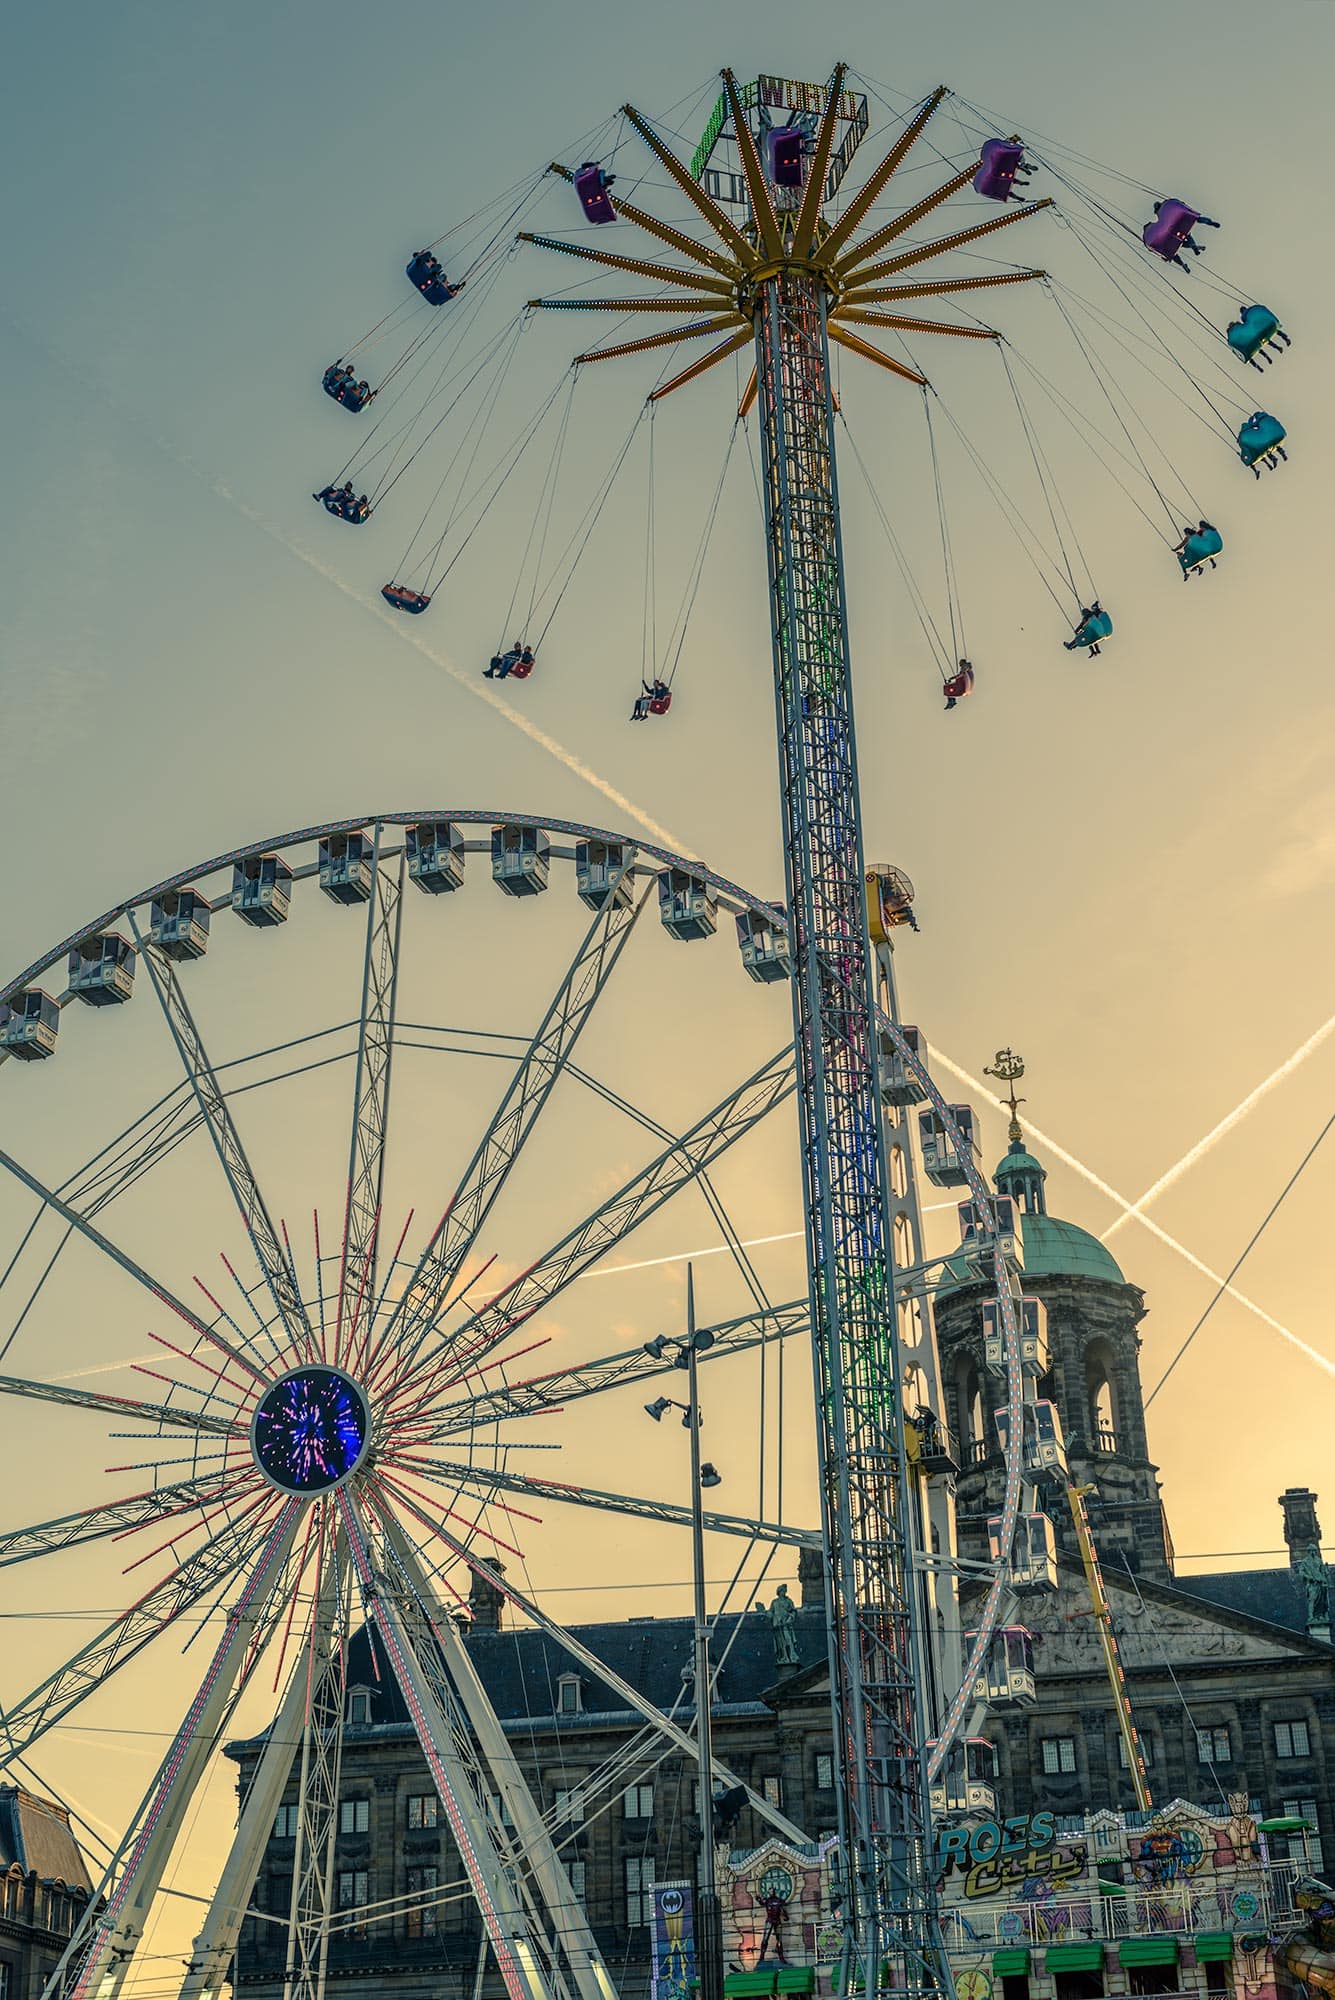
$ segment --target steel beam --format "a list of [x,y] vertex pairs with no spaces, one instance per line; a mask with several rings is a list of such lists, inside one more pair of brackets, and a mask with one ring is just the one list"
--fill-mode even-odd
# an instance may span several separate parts
[[131,911],[129,921],[177,1053],[289,1342],[301,1356],[311,1354],[312,1333],[286,1248],[270,1214],[229,1105],[217,1077],[172,960],[160,947],[145,939],[135,914]]
[[681,1138],[670,1142],[657,1157],[481,1309],[461,1322],[449,1336],[451,1353],[460,1355],[473,1368],[516,1327],[537,1313],[641,1223],[707,1170],[719,1157],[794,1092],[795,1083],[791,1049],[785,1046],[706,1114]]
[[411,1360],[436,1324],[479,1233],[609,981],[652,890],[652,881],[634,898],[622,896],[620,876],[594,918],[415,1269],[385,1336]]
[[334,1348],[335,1360],[349,1356],[360,1329],[365,1329],[362,1345],[368,1345],[377,1298],[378,1243],[390,1105],[390,1089],[406,854],[400,848],[395,867],[381,851],[384,829],[378,822],[374,831],[372,892],[369,898],[357,1050],[347,1192]]
[[[554,1413],[574,1401],[622,1387],[637,1386],[675,1370],[672,1358],[654,1359],[640,1346],[522,1381],[480,1390],[475,1397],[437,1406],[428,1441],[438,1442],[513,1418]],[[804,1298],[798,1302],[748,1314],[713,1326],[714,1344],[700,1354],[700,1364],[748,1351],[770,1340],[782,1340],[794,1335],[810,1335],[810,1302]]]
[[76,1938],[46,1987],[42,2000],[93,2000],[116,2000],[130,1971],[165,1870],[196,1791],[206,1771],[268,1599],[280,1579],[292,1549],[303,1508],[295,1497],[283,1503],[263,1542],[235,1605],[227,1613],[224,1631],[197,1692],[140,1809],[122,1867],[106,1898],[90,1900],[89,1913],[96,1913],[82,1944]]

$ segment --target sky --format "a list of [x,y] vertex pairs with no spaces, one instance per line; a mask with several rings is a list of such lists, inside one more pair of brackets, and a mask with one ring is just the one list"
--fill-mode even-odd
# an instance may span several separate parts
[[[1068,1154],[1133,1202],[1322,1026],[1332,1012],[1335,736],[1318,531],[1333,414],[1322,349],[1335,301],[1319,243],[1332,14],[1322,0],[1164,10],[1132,0],[1116,9],[843,6],[835,44],[820,12],[776,4],[648,9],[302,5],[181,8],[30,10],[9,24],[0,147],[10,202],[0,307],[8,472],[0,553],[0,769],[10,861],[0,881],[4,978],[108,905],[205,856],[294,827],[381,810],[509,807],[674,842],[760,894],[780,889],[763,553],[743,445],[737,446],[667,722],[631,731],[625,717],[643,665],[647,477],[642,433],[528,684],[483,688],[528,541],[533,480],[509,491],[426,619],[396,622],[377,600],[416,519],[406,500],[354,535],[309,500],[340,463],[353,422],[318,394],[319,370],[402,297],[405,256],[633,101],[670,126],[705,105],[720,65],[821,79],[841,56],[899,107],[938,83],[1218,216],[1204,261],[1276,307],[1295,339],[1263,388],[1289,427],[1290,463],[1257,485],[1180,405],[1146,404],[1188,487],[1227,536],[1220,571],[1183,589],[1172,557],[1095,462],[1052,433],[1053,462],[1118,632],[1098,662],[1062,652],[1062,619],[946,437],[953,533],[978,692],[944,717],[921,633],[847,454],[843,483],[867,850],[913,876],[922,928],[896,955],[904,1008],[943,1056],[976,1077],[1003,1042],[1024,1052],[1026,1114]],[[1280,1559],[1278,1492],[1324,1480],[1332,1371],[1233,1300],[1223,1300],[1152,1407],[1150,1438],[1184,1569]],[[587,1066],[666,1124],[687,1122],[779,1043],[786,1001],[741,980],[729,946],[679,948],[654,931],[591,1039]],[[413,1019],[530,1032],[577,937],[569,883],[532,911],[473,888],[463,913],[414,906]],[[120,1017],[65,1018],[60,1062],[0,1076],[4,1143],[59,1178],[172,1081],[144,995]],[[1153,1202],[1151,1219],[1213,1271],[1228,1271],[1331,1112],[1333,1035]],[[310,894],[283,935],[217,941],[199,999],[219,1059],[347,1018],[358,956],[345,916]],[[622,1120],[575,1093],[518,1178],[493,1249],[511,1267],[644,1157]],[[670,625],[722,458],[735,385],[727,368],[663,406],[654,426],[659,628]],[[1330,1364],[1332,1152],[1319,1152],[1242,1268],[1239,1287]],[[848,424],[940,616],[920,411],[910,390],[852,370],[839,378]],[[657,1541],[549,1525],[534,1544],[534,1576],[591,1615],[624,1615],[652,1583],[664,1610],[684,1609],[682,1552]],[[492,1064],[421,1057],[390,1180],[401,1213],[441,1192],[438,1158],[465,1151],[497,1087]],[[297,1081],[250,1125],[293,1215],[337,1201],[347,1086],[338,1068]],[[774,1298],[799,1295],[797,1179],[783,1146],[756,1146],[719,1174],[738,1226]],[[58,1339],[63,1370],[109,1370],[145,1351],[143,1306],[73,1256],[33,1345]],[[127,1197],[119,1225],[181,1286],[232,1228],[198,1160],[170,1187]],[[1124,1272],[1148,1294],[1142,1367],[1153,1384],[1215,1290],[1176,1250],[1132,1220],[1111,1239]],[[678,1263],[591,1282],[547,1330],[556,1353],[638,1340],[680,1312]],[[810,1473],[797,1362],[781,1423],[775,1383],[738,1372],[723,1410],[740,1510],[782,1432],[792,1513]],[[994,362],[963,341],[932,361],[934,382],[1028,513],[1038,505]],[[654,372],[637,363],[591,371],[572,405],[568,490],[590,490],[625,438]],[[4,1517],[52,1515],[101,1491],[102,1464],[75,1462],[34,1422],[6,1460]],[[561,1465],[680,1491],[671,1441],[571,1416]],[[50,1661],[56,1635],[124,1585],[94,1561],[26,1586],[49,1615],[21,1651]],[[101,1716],[94,1807],[108,1817],[148,1767],[130,1693]],[[510,387],[516,412],[542,399],[587,331],[556,315],[529,331]],[[1103,1233],[1119,1207],[1039,1143],[1052,1210]],[[1049,302],[1016,287],[995,321],[1042,370],[1059,367]],[[623,1253],[633,1263],[717,1240],[702,1206],[659,1219]],[[570,281],[570,269],[529,250],[505,276],[515,300]],[[703,1310],[742,1309],[725,1258],[702,1263]],[[1081,249],[1057,222],[1029,254],[1055,270]],[[69,1733],[50,1750],[57,1780],[81,1774],[83,1739]],[[554,188],[545,225],[570,228],[569,196]],[[1001,1153],[1004,1121],[987,1114],[985,1156]]]

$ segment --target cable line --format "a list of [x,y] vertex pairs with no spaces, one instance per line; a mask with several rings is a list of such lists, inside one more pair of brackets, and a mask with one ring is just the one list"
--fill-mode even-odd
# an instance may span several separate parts
[[1335,1122],[1335,1111],[1327,1119],[1316,1138],[1224,1278],[1195,1324],[1180,1345],[1169,1364],[1145,1400],[1145,1408],[1149,1407],[1172,1374],[1252,1250],[1318,1150]]

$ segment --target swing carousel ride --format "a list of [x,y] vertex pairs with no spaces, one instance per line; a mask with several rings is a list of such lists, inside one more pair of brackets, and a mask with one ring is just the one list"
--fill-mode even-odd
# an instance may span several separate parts
[[[467,550],[502,513],[502,493],[537,495],[494,654],[477,665],[527,699],[525,682],[568,671],[552,629],[643,430],[653,548],[653,422],[658,407],[732,361],[724,454],[664,649],[653,623],[631,718],[678,727],[677,675],[734,459],[755,467],[768,567],[783,842],[783,898],[760,896],[697,861],[616,829],[448,805],[372,814],[233,849],[129,896],[12,978],[0,996],[0,1057],[38,1064],[58,1045],[66,1007],[115,1008],[150,988],[152,1026],[123,1035],[113,1062],[73,1037],[78,1127],[99,1141],[90,1157],[63,1153],[47,1123],[15,1117],[3,1150],[7,1356],[0,1392],[137,1439],[134,1486],[0,1536],[0,1564],[94,1563],[165,1528],[124,1609],[26,1691],[4,1688],[4,1765],[29,1774],[33,1751],[188,1628],[208,1658],[47,1993],[116,2000],[239,1702],[272,1666],[279,1709],[189,1962],[181,2000],[215,1995],[227,1977],[278,1807],[297,1834],[286,1916],[290,2000],[319,2000],[334,1929],[331,1884],[348,1638],[365,1621],[398,1684],[510,2000],[605,2000],[615,1989],[578,1898],[570,1891],[558,1816],[534,1800],[458,1635],[456,1617],[477,1574],[638,1715],[657,1754],[695,1754],[685,1722],[649,1703],[511,1574],[541,1506],[686,1532],[691,1510],[577,1469],[558,1481],[512,1462],[577,1422],[584,1399],[623,1398],[674,1366],[661,1341],[600,1351],[587,1308],[580,1352],[532,1372],[551,1309],[668,1205],[703,1197],[750,1293],[745,1310],[699,1331],[698,1359],[729,1364],[733,1412],[755,1410],[761,1496],[754,1511],[706,1514],[709,1535],[773,1551],[823,1549],[843,1864],[843,1977],[911,1995],[950,1990],[930,1867],[932,1799],[965,1783],[987,1701],[1008,1699],[1024,1660],[1015,1591],[1042,1589],[1061,1458],[1022,1299],[1021,1219],[980,1172],[972,1111],[946,1102],[900,1014],[892,942],[913,921],[913,886],[862,847],[838,482],[837,445],[858,468],[948,708],[975,693],[943,467],[949,453],[994,505],[1064,621],[1051,632],[1069,652],[1098,656],[1114,625],[1057,482],[1055,434],[1090,454],[1188,581],[1217,567],[1225,540],[1168,455],[1168,397],[1259,477],[1285,458],[1285,426],[1240,391],[1289,345],[1277,315],[1214,272],[1217,223],[1169,196],[939,89],[908,105],[839,66],[827,86],[724,74],[688,161],[676,132],[632,108],[413,254],[405,296],[323,372],[322,389],[359,441],[314,499],[373,544],[402,498],[416,523],[380,592],[397,614],[443,617]],[[737,1067],[708,1110],[671,1129],[583,1064],[642,916],[679,942],[706,941],[729,916],[774,1054]],[[987,1362],[1003,1409],[1004,1503],[977,1625],[963,1646],[954,1600],[951,1448],[932,1333],[918,1177],[961,1191],[960,1232],[994,1292]],[[584,907],[552,999],[530,1036],[452,1026],[441,917],[464,919],[467,859],[529,908],[567,866]],[[796,1110],[808,1295],[778,1306],[765,1295],[720,1191],[734,1152]],[[529,1149],[566,1178],[552,1125],[588,1097],[644,1134],[647,1162],[554,1227],[545,1250],[497,1232],[533,1224]],[[433,1089],[437,1063],[499,1057],[509,1073],[449,1189],[390,1198],[396,1134]],[[849,416],[856,367],[921,420],[943,589],[922,582]],[[609,469],[575,493],[567,446],[578,383],[610,361],[660,368]],[[151,1396],[75,1381],[74,1272],[115,1327],[129,1296],[153,1300]],[[765,1434],[774,1368],[805,1343],[810,1350],[820,1501],[797,1526],[771,1494],[783,1427]],[[320,1112],[266,1127],[313,1220],[298,1233],[267,1194],[246,1093],[327,1092],[329,1064],[346,1064],[340,1185]],[[995,370],[1032,491],[1001,479],[930,372],[940,352]],[[258,935],[259,973],[219,953],[227,1004],[242,1022],[283,1020],[286,1032],[222,1061],[203,1028],[213,916],[224,909]],[[515,358],[547,315],[610,314],[629,336],[564,357],[556,383],[514,420]],[[1096,414],[974,308],[1036,293]],[[540,254],[642,282],[627,296],[590,296],[581,282],[515,305],[505,284]],[[1015,229],[1084,256],[1079,289],[1040,266],[999,262]],[[220,1292],[188,1275],[196,1245],[226,1245]],[[623,1759],[584,1782],[586,1811],[627,1781]],[[581,233],[539,230],[544,203],[559,205]],[[752,1792],[755,1813],[793,1840],[805,1836]],[[312,881],[317,921],[285,928]],[[309,1017],[310,995],[330,996],[334,1020]],[[158,1189],[180,1228],[157,1232]]]

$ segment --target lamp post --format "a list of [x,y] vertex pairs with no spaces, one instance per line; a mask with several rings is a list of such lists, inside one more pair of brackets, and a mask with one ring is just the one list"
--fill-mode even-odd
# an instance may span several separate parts
[[[712,1678],[709,1654],[710,1630],[706,1613],[703,1516],[703,1491],[722,1482],[714,1464],[701,1461],[697,1362],[699,1353],[714,1342],[712,1332],[696,1330],[692,1265],[687,1266],[687,1328],[685,1341],[678,1342],[673,1364],[688,1371],[688,1399],[685,1405],[665,1396],[644,1407],[657,1423],[669,1408],[679,1409],[690,1438],[693,1554],[695,1695],[700,1802],[700,1834],[695,1922],[695,1947],[701,2000],[723,2000],[723,1968],[721,1918],[715,1870],[712,1750]],[[645,1352],[661,1360],[673,1343],[661,1336],[645,1344]]]

